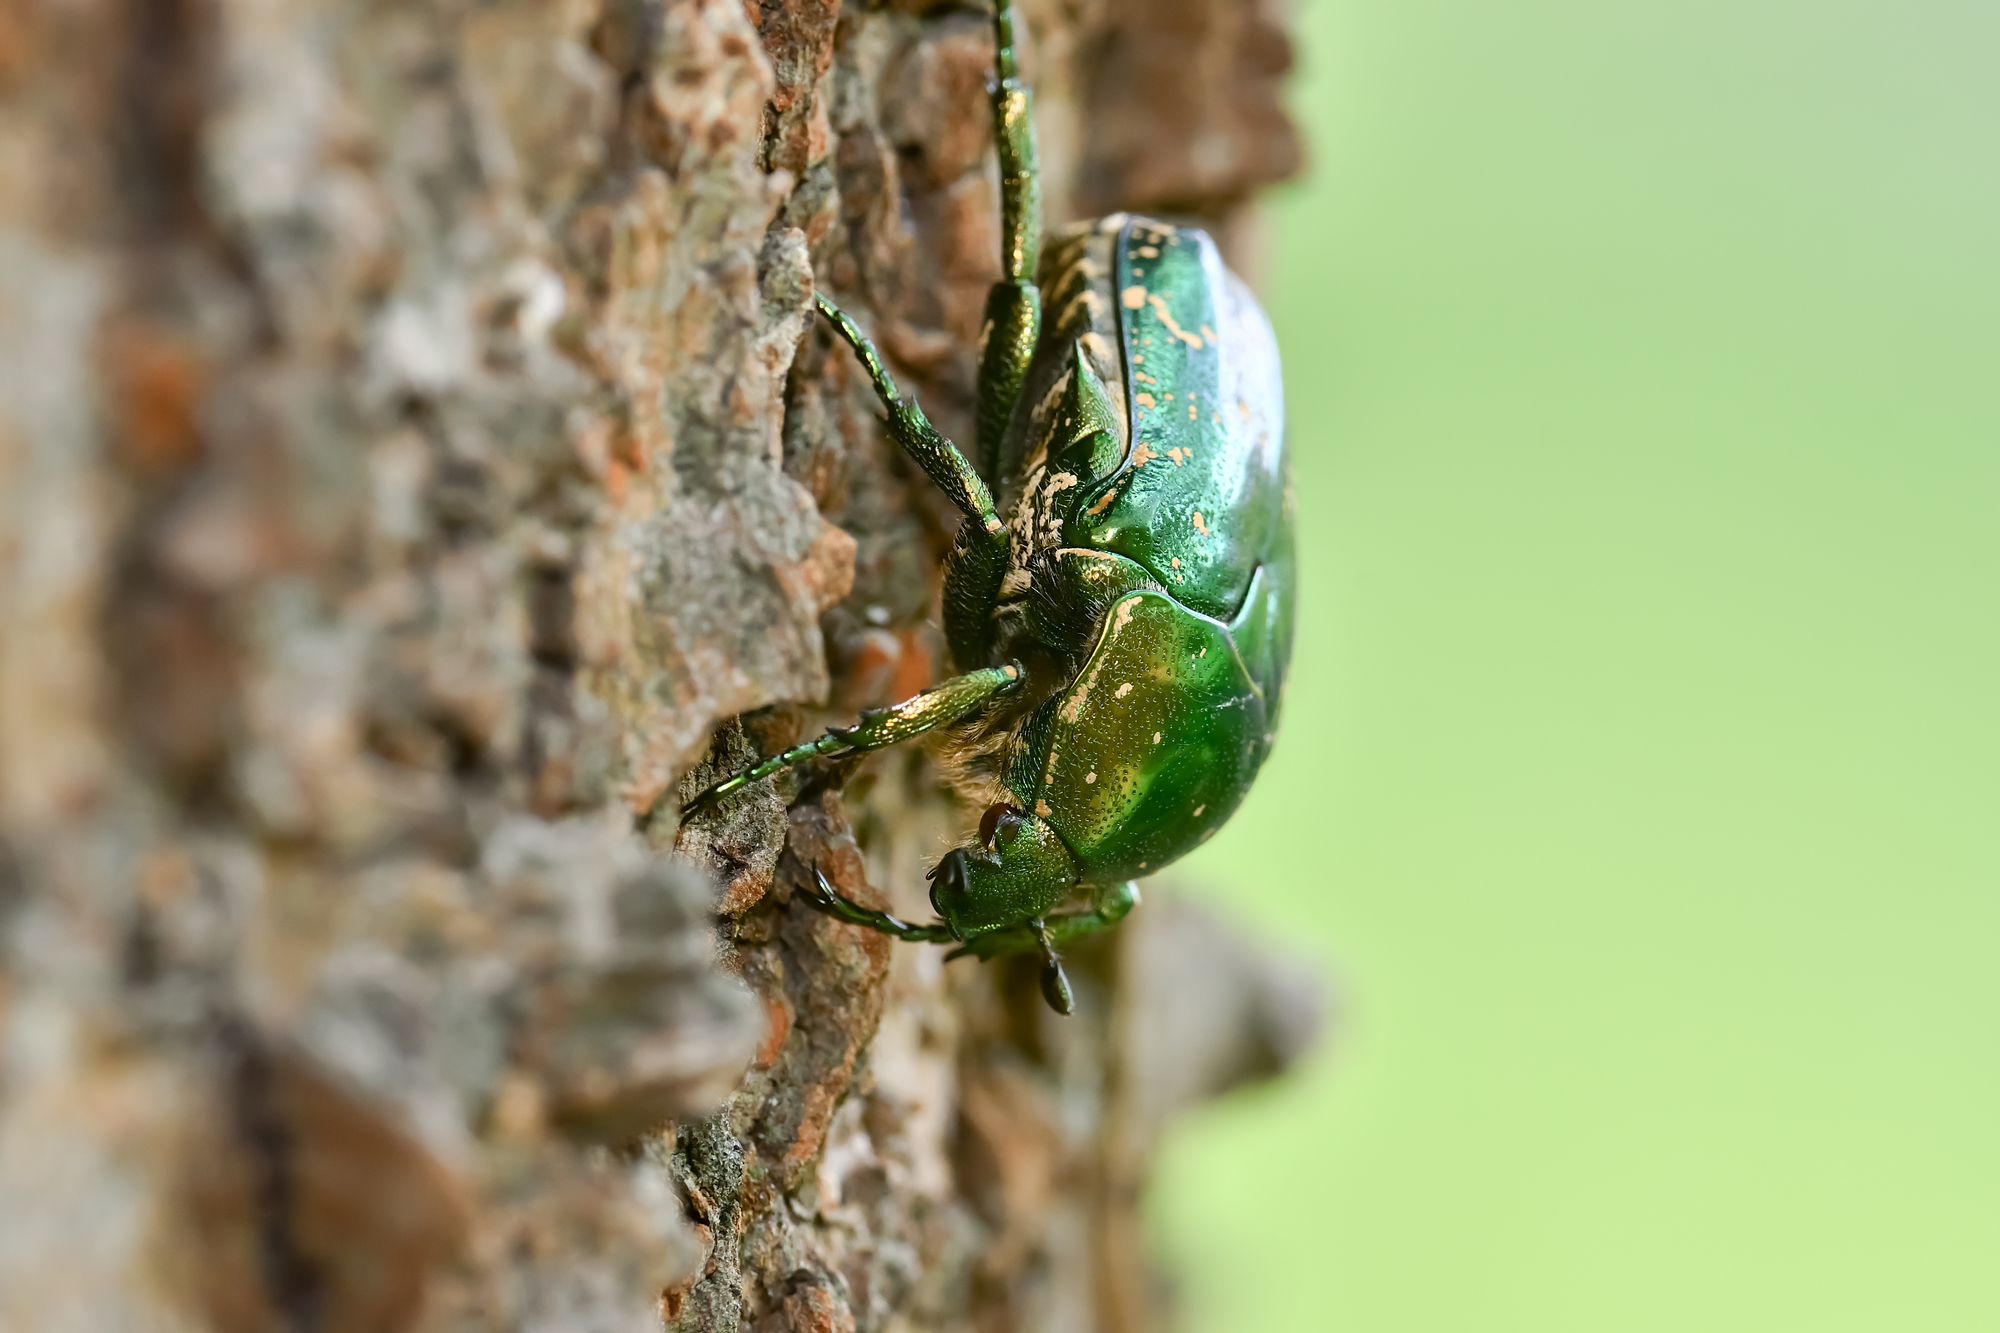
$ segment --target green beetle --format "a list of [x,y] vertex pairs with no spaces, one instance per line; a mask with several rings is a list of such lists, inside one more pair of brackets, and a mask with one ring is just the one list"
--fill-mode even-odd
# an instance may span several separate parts
[[1062,232],[1043,257],[1029,99],[1014,62],[1012,0],[998,0],[993,105],[1002,176],[1003,277],[988,297],[978,376],[976,466],[899,394],[861,330],[823,296],[817,305],[860,358],[885,406],[891,436],[952,499],[965,517],[943,573],[944,633],[961,676],[771,758],[699,794],[688,811],[815,756],[862,753],[944,727],[941,759],[956,788],[985,809],[976,844],[950,851],[930,874],[937,923],[911,924],[844,899],[817,873],[806,900],[842,920],[918,941],[958,943],[954,956],[1040,952],[1044,996],[1061,1013],[1073,1008],[1058,949],[1123,918],[1139,899],[1134,878],[1159,870],[1216,832],[1245,795],[1273,740],[1293,627],[1293,528],[1277,350],[1265,315],[1204,232],[1120,215]]

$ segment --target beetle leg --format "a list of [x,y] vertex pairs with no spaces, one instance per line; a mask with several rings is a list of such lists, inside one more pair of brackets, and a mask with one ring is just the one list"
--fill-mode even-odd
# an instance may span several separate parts
[[683,818],[700,808],[793,765],[821,756],[861,753],[890,746],[966,716],[1017,685],[1023,674],[1021,666],[1009,663],[949,679],[897,705],[864,713],[854,727],[832,729],[813,741],[794,746],[704,790],[682,807]]
[[1088,911],[1073,913],[1056,914],[1048,919],[1050,939],[1058,945],[1064,945],[1111,927],[1128,915],[1141,899],[1137,883],[1129,881],[1100,890]]
[[816,306],[851,347],[867,372],[888,414],[887,423],[891,436],[989,541],[1005,543],[1005,528],[996,513],[989,487],[960,450],[932,426],[914,400],[901,396],[882,363],[876,349],[850,317],[822,294],[815,293]]
[[1014,0],[994,0],[995,67],[991,95],[995,138],[1000,169],[1003,277],[989,292],[983,319],[977,393],[977,447],[983,474],[990,480],[999,474],[1001,441],[1039,338],[1040,297],[1035,281],[1041,243],[1041,217],[1036,147],[1031,115],[1032,99],[1015,60]]
[[991,92],[995,131],[1000,163],[1002,206],[1002,264],[1007,279],[1032,282],[1039,259],[1041,239],[1041,214],[1036,146],[1032,122],[1030,92],[1019,74],[1015,48],[1015,0],[995,0],[993,18],[995,41],[995,82]]
[[997,477],[1001,466],[1002,443],[1039,337],[1041,312],[1039,290],[1031,280],[1009,280],[996,283],[989,291],[983,318],[976,393],[977,452],[985,477]]
[[985,960],[1007,955],[1042,951],[1045,939],[1049,946],[1060,947],[1107,929],[1128,915],[1141,899],[1136,883],[1128,882],[1099,890],[1088,911],[1053,913],[1027,925],[995,931],[975,937],[951,952],[946,961],[969,955]]
[[809,906],[840,921],[892,935],[907,941],[929,943],[950,941],[953,937],[948,926],[941,921],[926,925],[907,923],[888,913],[863,907],[840,894],[831,884],[815,864],[812,868],[812,882],[799,890],[799,895]]

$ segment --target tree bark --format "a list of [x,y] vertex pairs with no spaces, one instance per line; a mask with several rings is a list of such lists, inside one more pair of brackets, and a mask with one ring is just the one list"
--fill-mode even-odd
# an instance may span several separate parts
[[[784,776],[715,819],[677,823],[677,805],[721,770],[932,682],[943,666],[934,599],[951,515],[882,437],[866,379],[810,316],[816,284],[860,316],[941,429],[969,440],[973,349],[998,250],[984,15],[955,7],[803,0],[32,0],[0,12],[0,1326],[137,1330],[1147,1329],[1161,1313],[1135,1220],[1150,1151],[1173,1112],[1293,1059],[1317,1022],[1313,986],[1163,894],[1078,965],[1078,1018],[1046,1013],[1029,969],[960,963],[828,920],[791,899],[814,862],[852,897],[922,915],[924,869],[967,825],[917,750]],[[1272,13],[1228,0],[1050,0],[1025,7],[1051,221],[1127,207],[1207,220],[1239,266],[1254,268],[1251,192],[1299,164],[1277,93],[1288,47]]]

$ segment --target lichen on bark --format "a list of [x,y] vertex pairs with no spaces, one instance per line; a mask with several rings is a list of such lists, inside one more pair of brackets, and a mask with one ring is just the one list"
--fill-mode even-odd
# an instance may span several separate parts
[[[0,1325],[148,1330],[1148,1328],[1159,1313],[1134,1223],[1149,1152],[1171,1111],[1292,1059],[1310,1036],[1311,989],[1158,901],[1079,965],[1083,1018],[1057,1025],[1018,969],[955,964],[806,912],[791,895],[815,862],[853,897],[920,910],[923,869],[963,824],[917,751],[785,776],[713,821],[677,825],[677,803],[719,769],[932,682],[943,665],[933,600],[950,514],[881,436],[866,381],[809,315],[816,286],[854,308],[941,428],[969,436],[972,343],[997,258],[984,17],[972,8],[798,0],[31,0],[0,15],[0,1188]],[[1253,270],[1251,193],[1298,163],[1276,94],[1286,46],[1272,13],[1216,0],[1048,2],[1025,7],[1053,214],[1144,207],[1204,218]]]

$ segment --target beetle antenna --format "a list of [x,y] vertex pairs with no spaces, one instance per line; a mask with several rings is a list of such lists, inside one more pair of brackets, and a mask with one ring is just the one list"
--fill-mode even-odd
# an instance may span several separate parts
[[1040,980],[1043,995],[1050,1007],[1060,1014],[1071,1015],[1074,1009],[1073,994],[1064,970],[1049,938],[1044,920],[1036,917],[1027,924],[1044,959]]

